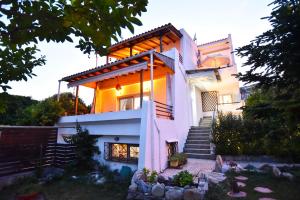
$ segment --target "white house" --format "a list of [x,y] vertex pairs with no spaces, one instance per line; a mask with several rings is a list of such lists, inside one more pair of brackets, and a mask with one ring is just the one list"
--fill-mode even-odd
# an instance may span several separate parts
[[[197,142],[185,146],[190,128],[199,126],[199,122],[205,117],[214,117],[216,110],[239,112],[240,100],[239,85],[238,81],[234,76],[237,70],[232,51],[232,43],[230,34],[227,38],[205,44],[197,45],[184,29],[178,30],[170,23],[114,44],[109,49],[107,64],[60,79],[67,82],[69,87],[77,87],[76,94],[78,99],[78,87],[88,87],[94,89],[94,97],[92,110],[90,114],[61,117],[57,124],[59,137],[57,142],[63,142],[62,136],[76,133],[74,128],[77,121],[84,128],[88,129],[90,134],[98,136],[98,144],[101,152],[99,160],[114,169],[118,169],[125,164],[135,169],[145,167],[153,170],[162,171],[167,167],[168,157],[176,151],[191,150],[190,157],[199,157],[212,154],[209,147],[205,155],[197,152],[202,150]],[[192,148],[195,148],[195,154]]]

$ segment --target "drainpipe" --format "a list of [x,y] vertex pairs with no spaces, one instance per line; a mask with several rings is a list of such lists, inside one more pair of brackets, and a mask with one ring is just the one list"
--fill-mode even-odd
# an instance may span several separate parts
[[154,169],[154,126],[153,128],[154,124],[154,93],[153,76],[154,78],[153,67],[153,51],[151,51],[150,54],[150,71],[151,87],[150,100],[151,98],[150,104],[151,102],[150,111],[150,124],[151,142],[151,167],[153,171]]

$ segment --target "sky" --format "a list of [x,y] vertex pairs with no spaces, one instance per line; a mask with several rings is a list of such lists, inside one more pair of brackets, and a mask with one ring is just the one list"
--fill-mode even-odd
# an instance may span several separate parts
[[[165,24],[171,23],[178,29],[184,28],[192,38],[196,32],[198,44],[204,43],[224,38],[231,34],[233,42],[234,48],[246,45],[258,35],[271,28],[267,20],[261,20],[261,18],[269,15],[272,9],[267,5],[273,0],[175,0],[149,0],[147,12],[143,13],[140,19],[144,25],[137,27],[135,25],[135,35]],[[47,62],[45,66],[37,67],[34,70],[35,76],[27,81],[13,82],[9,84],[12,88],[7,93],[18,95],[30,96],[34,99],[41,100],[58,93],[58,81],[63,77],[95,67],[96,63],[95,55],[88,56],[75,47],[76,43],[40,43],[39,47],[41,54],[46,56]],[[93,97],[93,90],[88,88],[80,87],[79,96],[84,100],[86,104],[91,104]],[[244,60],[236,56],[235,58],[239,71],[243,72],[244,68],[240,68]],[[73,88],[67,88],[67,84],[62,81],[61,91],[75,92]],[[125,39],[134,35],[125,29],[121,36]],[[104,64],[104,59],[99,59],[98,64]]]

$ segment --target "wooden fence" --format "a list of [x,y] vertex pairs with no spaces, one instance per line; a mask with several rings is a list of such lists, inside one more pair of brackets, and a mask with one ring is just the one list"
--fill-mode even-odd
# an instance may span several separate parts
[[74,160],[75,156],[74,151],[74,146],[66,144],[57,144],[57,128],[51,127],[15,127],[0,127],[0,176],[3,176],[22,172],[34,170],[35,168],[40,166],[44,167],[51,166],[64,167],[68,163]]

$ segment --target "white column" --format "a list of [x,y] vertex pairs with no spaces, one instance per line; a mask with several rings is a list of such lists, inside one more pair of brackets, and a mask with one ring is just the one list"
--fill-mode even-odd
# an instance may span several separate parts
[[154,160],[155,162],[154,153],[154,89],[153,80],[154,76],[153,67],[153,52],[151,52],[150,55],[150,73],[151,85],[150,102],[150,124],[151,142],[151,167],[153,171],[154,169]]

